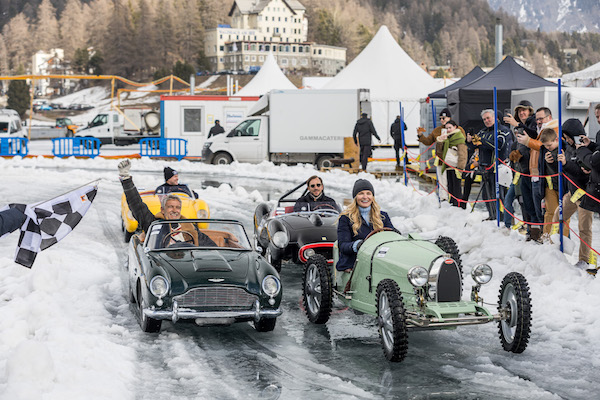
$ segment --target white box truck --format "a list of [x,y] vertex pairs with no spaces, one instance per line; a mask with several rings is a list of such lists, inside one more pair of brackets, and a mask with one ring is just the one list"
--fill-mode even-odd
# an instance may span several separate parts
[[227,133],[242,121],[249,111],[260,98],[255,96],[230,96],[208,95],[162,95],[161,100],[161,127],[162,135],[166,138],[175,138],[187,140],[188,158],[201,158],[203,145],[207,138],[211,127],[214,126],[216,120],[220,120],[220,124]]
[[[590,104],[596,102],[600,99],[600,88],[587,88],[561,87],[562,121],[572,118],[578,118],[584,125],[588,116]],[[511,114],[514,113],[514,109],[520,101],[527,100],[531,102],[535,111],[541,107],[546,107],[550,109],[552,113],[553,119],[558,119],[559,115],[558,104],[558,87],[542,87],[538,88],[519,90],[513,90],[511,94]],[[585,128],[589,136],[593,136],[596,132],[590,132],[587,124]]]
[[202,154],[202,160],[207,163],[220,164],[227,164],[233,161],[259,163],[266,160],[278,163],[313,163],[319,168],[329,165],[328,159],[344,156],[344,137],[352,136],[353,130],[362,110],[370,110],[369,89],[341,89],[336,90],[274,90],[264,95],[255,105],[246,118],[230,131],[224,134],[213,137],[205,142]]
[[125,109],[121,112],[115,111],[108,111],[97,114],[89,124],[85,127],[77,130],[75,137],[93,137],[99,139],[102,144],[128,145],[138,143],[140,139],[147,137],[158,137],[159,133],[158,129],[160,120],[159,114],[151,109],[141,108],[139,109],[134,108],[130,109]]

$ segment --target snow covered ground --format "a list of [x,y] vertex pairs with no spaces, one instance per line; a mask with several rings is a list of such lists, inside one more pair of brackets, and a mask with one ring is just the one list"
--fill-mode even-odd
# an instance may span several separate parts
[[[117,160],[38,159],[0,159],[0,207],[10,202],[31,203],[44,200],[96,179],[102,180],[93,206],[76,229],[60,243],[39,254],[31,270],[12,263],[18,232],[0,240],[0,399],[134,399],[245,398],[322,399],[333,395],[340,399],[377,398],[594,399],[600,389],[594,368],[599,365],[600,309],[597,305],[600,281],[573,267],[576,257],[561,254],[557,246],[526,243],[518,233],[504,234],[482,211],[469,212],[439,204],[434,195],[428,196],[393,180],[377,180],[365,173],[358,176],[339,171],[322,173],[327,194],[341,201],[348,197],[356,177],[369,178],[374,185],[377,200],[390,215],[395,226],[403,232],[421,231],[425,237],[450,236],[458,242],[467,276],[474,264],[486,262],[494,269],[494,279],[481,290],[486,303],[496,304],[501,278],[510,271],[520,271],[530,282],[533,306],[533,328],[529,346],[523,354],[506,353],[501,349],[496,325],[460,328],[455,331],[411,332],[408,357],[403,363],[390,364],[383,357],[374,319],[337,308],[326,326],[311,325],[300,308],[302,268],[288,264],[283,266],[284,312],[273,332],[260,334],[245,324],[228,327],[199,328],[189,325],[164,323],[160,335],[142,334],[125,296],[126,245],[121,238],[119,207],[122,190],[117,177]],[[251,235],[253,210],[261,201],[273,201],[287,189],[316,172],[309,166],[240,165],[216,166],[184,161],[171,164],[211,207],[211,216],[240,219]],[[162,182],[162,170],[167,162],[134,159],[132,173],[138,188],[153,188]],[[600,228],[594,220],[594,247],[600,250]],[[569,242],[567,248],[576,253],[578,243]],[[472,278],[465,277],[467,297]]]

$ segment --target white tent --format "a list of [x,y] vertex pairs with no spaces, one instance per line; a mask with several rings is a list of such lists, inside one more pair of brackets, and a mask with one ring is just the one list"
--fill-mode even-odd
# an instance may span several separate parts
[[390,125],[400,112],[399,101],[404,109],[404,117],[408,130],[406,136],[406,144],[416,144],[416,130],[420,122],[420,108],[419,99],[427,97],[428,94],[442,87],[402,49],[393,37],[386,26],[382,26],[372,40],[354,60],[328,83],[322,88],[327,89],[360,88],[370,89],[370,95],[372,106],[370,116],[383,143],[393,141],[389,136]]
[[239,96],[261,96],[273,89],[285,90],[286,89],[298,89],[283,73],[279,67],[272,53],[269,53],[261,68],[254,78],[245,86],[234,95]]
[[565,85],[575,87],[600,87],[600,62],[599,62],[583,70],[563,75],[562,79],[562,83]]

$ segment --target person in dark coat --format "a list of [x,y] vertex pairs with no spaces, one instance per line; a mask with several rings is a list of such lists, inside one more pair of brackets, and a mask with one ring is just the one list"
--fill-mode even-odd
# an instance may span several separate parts
[[[589,180],[590,172],[577,159],[575,140],[580,141],[580,139],[586,135],[582,124],[580,120],[576,118],[572,118],[565,121],[562,126],[562,130],[565,146],[562,154],[557,155],[558,161],[563,164],[563,172],[568,179],[567,184],[566,191],[563,197],[563,220],[568,220],[576,211],[578,215],[578,226],[579,230],[578,234],[580,238],[579,259],[575,266],[581,269],[589,269],[588,263],[590,250],[586,243],[591,244],[592,240],[592,230],[593,212],[585,209],[581,207],[582,200],[574,197],[578,188],[585,189]],[[560,215],[558,206],[554,213],[553,222],[558,222]]]
[[[599,125],[600,123],[600,103],[598,103],[599,104],[596,104],[594,112],[597,121]],[[598,130],[598,131],[596,134],[596,143],[600,143],[600,130]]]
[[326,209],[334,209],[338,211],[340,210],[335,200],[329,197],[324,194],[324,185],[322,180],[318,175],[313,175],[306,181],[307,185],[307,193],[297,200],[294,206],[294,212],[305,211],[309,211],[321,208]]
[[360,156],[361,168],[366,171],[369,156],[371,155],[371,136],[375,136],[380,143],[381,141],[372,122],[368,117],[367,113],[362,113],[360,118],[357,122],[354,129],[353,136],[354,143],[360,146]]
[[25,209],[25,205],[21,204],[10,204],[8,209],[0,211],[0,236],[10,233],[18,229],[22,226],[26,219],[26,217],[24,213]]
[[[495,164],[496,153],[494,128],[496,115],[492,109],[486,109],[481,112],[482,119],[485,126],[477,134],[479,140],[474,141],[479,151],[479,156],[478,165],[482,174],[482,196],[484,200],[491,200],[496,198],[495,191],[495,174],[492,166]],[[500,158],[504,159],[508,158],[507,137],[509,130],[505,125],[498,124],[498,153]],[[496,219],[496,204],[493,202],[485,202],[489,215],[489,219]],[[504,189],[501,189],[500,198],[505,198]]]
[[[161,211],[155,215],[151,212],[146,204],[142,200],[129,172],[131,165],[130,160],[126,159],[118,164],[120,179],[125,195],[128,206],[133,216],[138,222],[140,228],[145,234],[153,222],[157,220],[177,220],[181,219],[181,210],[182,204],[181,200],[178,196],[171,194],[165,195],[161,200]],[[188,241],[192,238],[194,244],[198,246],[218,246],[207,235],[199,231],[196,224],[188,223],[175,223],[163,225],[156,243],[162,243],[162,240],[168,235],[172,237],[173,241]]]
[[179,175],[177,171],[169,167],[165,167],[163,171],[165,180],[165,183],[157,187],[154,194],[166,194],[176,192],[180,192],[188,194],[191,198],[198,198],[198,194],[190,189],[187,184],[179,184]]
[[364,179],[358,179],[355,183],[352,191],[353,201],[341,215],[339,219],[337,233],[339,252],[339,258],[336,265],[337,271],[351,272],[355,263],[359,245],[364,241],[368,234],[375,230],[379,230],[385,228],[395,229],[388,214],[380,210],[380,207],[375,200],[375,194],[374,189],[371,183]]
[[394,141],[394,147],[396,158],[396,168],[399,169],[400,167],[400,156],[399,154],[402,147],[402,140],[403,132],[407,130],[406,124],[402,121],[403,130],[400,124],[402,118],[398,115],[395,120],[392,124],[390,128],[390,134]]
[[209,135],[208,133],[207,139],[210,139],[211,137],[225,132],[224,128],[220,125],[220,121],[219,120],[215,120],[215,124],[209,131]]

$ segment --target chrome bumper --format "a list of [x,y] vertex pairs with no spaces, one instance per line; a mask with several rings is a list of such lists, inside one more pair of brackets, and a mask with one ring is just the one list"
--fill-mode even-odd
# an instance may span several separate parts
[[255,301],[253,310],[233,311],[195,311],[190,309],[182,308],[180,309],[176,301],[173,301],[173,306],[171,310],[156,310],[149,308],[145,308],[143,311],[146,316],[154,319],[163,320],[172,320],[173,323],[180,319],[220,319],[251,318],[258,322],[262,318],[275,318],[281,315],[282,311],[280,308],[274,309],[261,310],[259,300]]

